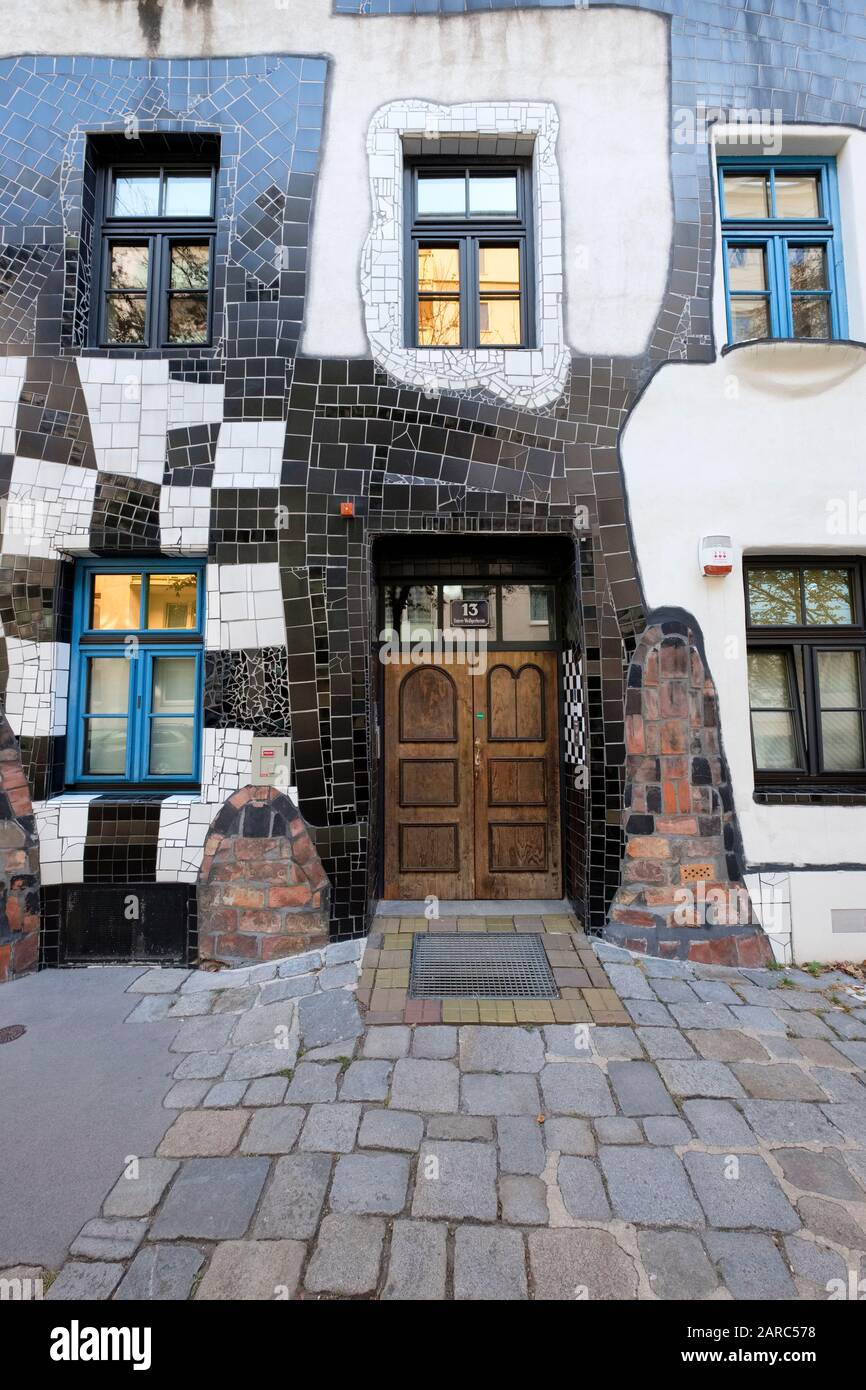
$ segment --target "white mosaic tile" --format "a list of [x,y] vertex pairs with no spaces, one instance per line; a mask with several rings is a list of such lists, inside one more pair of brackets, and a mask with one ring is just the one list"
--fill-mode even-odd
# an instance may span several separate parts
[[166,456],[166,436],[168,425],[168,360],[118,361],[79,357],[78,368],[89,415],[94,449],[99,469],[156,483],[162,483]]
[[185,487],[165,485],[161,487],[159,508],[161,549],[168,554],[207,554],[209,534],[211,491],[209,487]]
[[222,424],[216,446],[212,486],[216,488],[275,487],[280,484],[286,421],[229,421]]
[[3,510],[3,553],[55,559],[62,552],[73,550],[77,553],[88,547],[97,478],[96,470],[20,457],[14,457],[9,494]]
[[17,408],[26,373],[27,358],[14,356],[0,358],[0,453],[10,455],[15,453],[16,443],[16,424]]
[[278,565],[274,563],[232,565],[207,565],[207,595],[206,648],[210,650],[239,650],[286,645],[285,621]]
[[168,391],[168,428],[222,422],[224,409],[224,387],[223,383],[207,384],[170,380]]
[[5,700],[6,715],[16,737],[42,737],[66,733],[67,699],[69,668],[69,645],[65,643],[33,641],[10,636],[5,638],[9,671]]

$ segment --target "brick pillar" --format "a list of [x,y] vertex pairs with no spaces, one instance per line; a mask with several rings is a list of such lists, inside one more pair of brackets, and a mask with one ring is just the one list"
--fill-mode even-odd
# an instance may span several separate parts
[[39,926],[39,866],[38,843],[30,794],[16,741],[5,715],[0,712],[0,983],[25,974],[36,968],[38,960]]
[[198,882],[199,956],[235,965],[293,955],[328,941],[330,885],[305,823],[294,803],[274,788],[249,786],[238,791],[225,803],[209,829]]
[[626,775],[624,815],[625,851],[619,888],[611,906],[604,937],[635,951],[713,963],[760,965],[772,960],[771,945],[756,920],[741,874],[741,852],[729,776],[721,745],[716,692],[692,626],[678,619],[658,618],[647,627],[634,654],[628,674],[625,723]]

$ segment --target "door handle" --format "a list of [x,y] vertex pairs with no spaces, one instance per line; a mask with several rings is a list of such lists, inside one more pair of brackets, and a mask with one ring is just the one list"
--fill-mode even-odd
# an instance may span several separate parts
[[474,774],[476,779],[480,776],[481,764],[481,742],[480,738],[475,738],[475,745],[474,768]]

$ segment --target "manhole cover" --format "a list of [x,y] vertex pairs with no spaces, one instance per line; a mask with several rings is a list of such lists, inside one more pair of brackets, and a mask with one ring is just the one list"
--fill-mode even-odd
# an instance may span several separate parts
[[12,1042],[26,1033],[26,1026],[17,1024],[0,1028],[0,1044]]
[[415,933],[413,943],[410,974],[409,996],[413,998],[557,998],[558,993],[540,934],[486,933]]

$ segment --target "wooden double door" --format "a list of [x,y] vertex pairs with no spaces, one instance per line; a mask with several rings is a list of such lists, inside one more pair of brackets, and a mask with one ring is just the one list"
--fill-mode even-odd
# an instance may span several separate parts
[[431,894],[443,899],[553,899],[562,897],[560,826],[558,706],[555,651],[488,651],[486,671],[475,674],[468,665],[388,664],[384,673],[385,806],[384,811],[384,897],[392,899],[422,899]]

